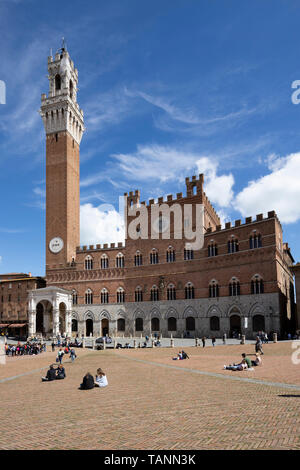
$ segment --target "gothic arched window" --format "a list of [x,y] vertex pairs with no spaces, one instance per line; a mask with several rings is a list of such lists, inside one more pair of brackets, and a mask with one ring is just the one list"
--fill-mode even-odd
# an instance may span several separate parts
[[138,286],[137,288],[136,286],[135,293],[135,302],[142,302],[143,300],[143,295],[142,290],[140,286]]
[[166,260],[168,263],[173,262],[175,262],[175,250],[170,246],[167,251],[166,254]]
[[239,296],[240,294],[240,285],[239,281],[235,278],[232,278],[229,285],[229,295],[232,296]]
[[55,77],[55,90],[61,90],[61,78],[59,74],[58,73]]
[[167,288],[167,300],[176,300],[176,290],[174,285],[173,284],[169,284]]
[[215,298],[219,297],[219,287],[217,281],[214,280],[210,282],[209,289],[209,297],[211,298]]
[[101,257],[101,269],[107,269],[109,265],[109,263],[108,256],[105,254],[104,253]]
[[151,289],[150,298],[151,301],[158,301],[159,299],[159,292],[157,286],[153,286]]
[[194,299],[194,287],[191,282],[188,282],[185,287],[185,299]]
[[124,268],[124,255],[121,253],[119,253],[116,258],[116,267],[119,268]]
[[103,288],[101,292],[101,304],[108,304],[109,302],[109,294],[106,288]]
[[134,265],[137,266],[141,266],[142,264],[142,255],[140,251],[137,251],[134,257]]
[[254,234],[250,236],[249,241],[250,250],[251,249],[260,248],[262,245],[261,235],[259,234],[254,233]]
[[260,294],[264,293],[264,284],[263,280],[259,275],[255,275],[253,279],[252,277],[251,284],[251,293],[254,294]]
[[228,240],[228,253],[234,253],[239,251],[239,244],[237,239],[233,237],[232,238],[231,240]]
[[124,303],[125,301],[125,292],[123,288],[121,287],[119,287],[117,291],[117,303]]
[[152,249],[151,253],[150,254],[150,264],[158,264],[158,253],[156,249]]
[[85,304],[93,304],[93,293],[91,289],[87,289],[87,291],[85,293]]
[[92,270],[93,268],[93,260],[91,256],[89,254],[85,259],[85,269],[88,270]]

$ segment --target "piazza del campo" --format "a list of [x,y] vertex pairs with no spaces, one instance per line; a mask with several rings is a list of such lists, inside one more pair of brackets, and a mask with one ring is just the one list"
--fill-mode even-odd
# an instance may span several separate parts
[[[157,194],[147,201],[142,200],[143,184],[125,189],[120,199],[124,224],[124,241],[100,243],[81,241],[80,205],[81,201],[80,145],[90,131],[84,117],[89,110],[80,108],[80,79],[88,80],[83,67],[72,59],[77,51],[63,40],[59,49],[45,58],[49,90],[40,89],[40,132],[43,125],[45,188],[45,275],[32,275],[29,271],[0,273],[0,397],[2,422],[7,424],[0,430],[0,450],[99,450],[107,452],[108,464],[137,465],[139,456],[123,460],[112,451],[181,451],[170,463],[193,464],[193,450],[300,450],[300,418],[299,407],[300,385],[300,264],[295,260],[296,238],[289,241],[275,203],[264,213],[259,209],[243,218],[225,219],[219,206],[211,196],[211,174],[208,168],[191,173],[189,167],[182,176],[182,192]],[[160,464],[162,457],[148,455],[148,464]],[[164,164],[172,168],[172,160]]]

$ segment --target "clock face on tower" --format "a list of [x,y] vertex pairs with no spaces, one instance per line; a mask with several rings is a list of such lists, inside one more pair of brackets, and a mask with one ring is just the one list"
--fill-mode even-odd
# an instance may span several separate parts
[[64,245],[63,240],[59,237],[54,237],[49,243],[49,248],[51,252],[55,254],[59,253],[62,249]]

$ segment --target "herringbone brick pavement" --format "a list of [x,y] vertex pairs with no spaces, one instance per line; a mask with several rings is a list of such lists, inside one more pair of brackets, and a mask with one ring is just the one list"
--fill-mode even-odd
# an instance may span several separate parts
[[[279,386],[266,386],[263,381],[299,384],[300,366],[293,365],[290,358],[293,351],[290,343],[278,343],[265,346],[264,366],[251,372],[237,373],[221,370],[223,364],[239,360],[241,352],[252,352],[253,346],[222,346],[215,348],[188,348],[190,359],[185,361],[172,361],[171,357],[179,351],[170,349],[103,351],[80,350],[78,359],[72,364],[66,361],[67,379],[43,384],[39,378],[46,372],[38,370],[55,361],[55,353],[49,352],[36,357],[8,359],[6,366],[0,366],[0,379],[19,376],[11,380],[0,383],[0,397],[2,424],[0,434],[0,449],[154,449],[300,449],[300,391],[289,390]],[[83,391],[77,389],[84,374],[89,370],[93,375],[99,366],[106,371],[109,382],[108,388]],[[261,383],[238,382],[220,377],[199,375],[196,370],[220,373],[227,376],[259,379]],[[159,364],[177,366],[173,368],[159,366]]]

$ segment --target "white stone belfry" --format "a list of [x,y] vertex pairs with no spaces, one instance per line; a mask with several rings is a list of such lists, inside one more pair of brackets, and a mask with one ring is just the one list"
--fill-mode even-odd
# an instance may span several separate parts
[[84,131],[83,111],[78,106],[77,97],[78,72],[66,49],[62,48],[54,57],[48,56],[48,68],[49,90],[48,98],[46,94],[42,94],[41,101],[40,115],[42,117],[45,129],[47,135],[67,130],[79,145]]
[[[52,286],[48,287],[29,291],[28,296],[29,326],[29,337],[36,335],[36,316],[37,312],[36,309],[39,302],[44,307],[47,302],[52,306],[52,330],[51,332],[48,324],[46,329],[45,334],[52,334],[54,337],[65,333],[67,337],[71,337],[72,333],[72,328],[71,324],[72,320],[72,292]],[[63,317],[65,330],[62,331],[60,323],[60,317],[62,313]],[[61,310],[61,305],[65,306],[63,310]]]

